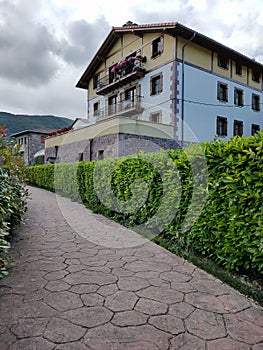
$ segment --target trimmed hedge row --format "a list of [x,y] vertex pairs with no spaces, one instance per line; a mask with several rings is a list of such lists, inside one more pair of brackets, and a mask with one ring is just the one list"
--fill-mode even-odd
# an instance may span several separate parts
[[137,155],[100,161],[27,167],[27,176],[29,183],[57,192],[74,200],[81,201],[92,210],[107,216],[139,232],[153,236],[160,233],[171,241],[171,244],[178,244],[212,259],[231,270],[263,272],[263,223],[262,219],[263,209],[262,200],[263,178],[263,132],[250,137],[236,137],[226,142],[216,140],[209,143],[191,146],[187,151],[172,150],[146,154],[141,153]]

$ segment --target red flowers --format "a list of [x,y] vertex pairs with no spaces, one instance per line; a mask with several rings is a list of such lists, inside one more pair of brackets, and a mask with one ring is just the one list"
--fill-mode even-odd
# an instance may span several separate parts
[[4,265],[3,261],[0,260],[0,269],[4,267]]
[[72,129],[72,125],[69,125],[71,126],[67,127],[57,130],[53,132],[49,132],[48,136],[53,136],[58,135],[58,134],[67,132]]
[[6,134],[8,130],[7,128],[3,129],[2,128],[1,133],[3,138],[7,137],[6,136]]

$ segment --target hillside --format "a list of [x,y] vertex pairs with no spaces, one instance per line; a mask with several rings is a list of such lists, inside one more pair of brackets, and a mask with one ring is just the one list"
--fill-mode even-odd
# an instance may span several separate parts
[[5,125],[8,130],[7,137],[15,133],[25,130],[29,130],[41,128],[60,129],[68,126],[73,123],[73,119],[64,118],[51,115],[17,115],[5,112],[0,112],[0,125]]

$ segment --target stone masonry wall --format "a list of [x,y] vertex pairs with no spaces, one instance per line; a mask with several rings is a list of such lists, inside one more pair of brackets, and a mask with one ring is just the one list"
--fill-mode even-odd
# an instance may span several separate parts
[[118,156],[122,156],[137,153],[142,151],[146,153],[159,151],[162,147],[162,149],[172,149],[181,148],[175,140],[158,138],[154,137],[145,136],[141,136],[129,134],[119,134],[119,152]]
[[27,140],[27,144],[24,145],[25,149],[25,155],[26,162],[28,162],[29,163],[25,165],[33,165],[34,163],[34,157],[35,153],[45,148],[43,143],[41,143],[41,134],[34,134],[32,133],[28,135]]
[[68,163],[71,162],[77,162],[80,160],[89,161],[91,160],[90,155],[90,140],[85,140],[83,141],[66,144],[59,145],[57,149],[57,151],[55,147],[50,147],[45,149],[45,163],[48,163],[48,158],[50,157],[57,158],[57,161],[62,162]]
[[114,134],[96,137],[94,139],[71,143],[69,144],[59,145],[56,151],[56,147],[45,148],[45,162],[47,163],[49,157],[57,158],[57,161],[62,162],[77,162],[81,160],[87,161],[103,159],[104,158],[110,158],[134,154],[141,151],[148,152],[154,152],[160,150],[161,148],[166,149],[172,149],[179,148],[178,144],[175,140],[129,134],[120,134]]

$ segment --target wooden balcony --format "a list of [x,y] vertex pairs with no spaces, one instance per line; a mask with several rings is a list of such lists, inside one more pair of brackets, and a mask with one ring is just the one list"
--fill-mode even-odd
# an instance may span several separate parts
[[110,75],[106,76],[103,78],[99,80],[97,89],[96,90],[97,94],[101,95],[105,95],[115,90],[119,89],[119,88],[139,79],[145,76],[145,70],[136,70],[128,74],[114,77]]
[[104,109],[98,110],[95,116],[96,118],[97,116],[97,121],[105,119],[116,116],[124,116],[129,117],[129,116],[133,118],[134,117],[141,114],[144,110],[141,100],[138,96],[136,100],[136,101],[125,100],[116,104],[111,105]]

